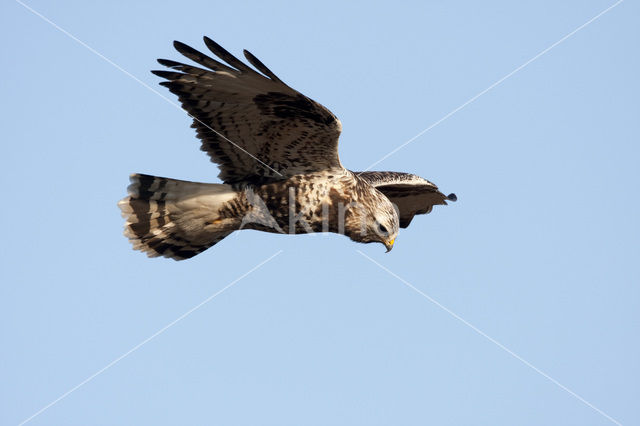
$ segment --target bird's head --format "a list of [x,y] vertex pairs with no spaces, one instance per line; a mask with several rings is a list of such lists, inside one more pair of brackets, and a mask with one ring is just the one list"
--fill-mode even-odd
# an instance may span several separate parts
[[375,188],[370,187],[368,196],[363,198],[365,201],[348,209],[352,220],[347,220],[346,227],[346,233],[352,240],[365,243],[377,242],[381,243],[386,247],[388,252],[392,249],[399,230],[399,219],[397,210],[388,198]]

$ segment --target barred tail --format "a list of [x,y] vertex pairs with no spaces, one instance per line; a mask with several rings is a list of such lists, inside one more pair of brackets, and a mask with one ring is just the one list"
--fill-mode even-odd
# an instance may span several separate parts
[[146,252],[149,257],[162,256],[179,260],[191,258],[217,243],[239,227],[237,219],[225,219],[220,217],[220,211],[224,204],[237,197],[237,193],[228,185],[190,182],[141,174],[130,175],[131,184],[128,188],[129,196],[117,203],[126,221],[124,235],[130,239],[134,249]]

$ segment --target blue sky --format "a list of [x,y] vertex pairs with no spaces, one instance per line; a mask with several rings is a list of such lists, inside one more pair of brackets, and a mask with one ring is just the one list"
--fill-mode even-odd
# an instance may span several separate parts
[[[33,425],[191,424],[258,425],[596,425],[640,423],[640,322],[639,127],[640,63],[637,53],[639,5],[631,0],[623,2],[379,164],[376,169],[414,172],[459,195],[459,202],[415,219],[388,255],[380,245],[358,245],[339,235],[288,236],[242,231],[188,262],[152,259],[130,249],[116,203],[124,196],[129,173],[138,172],[215,183],[218,170],[200,150],[186,114],[13,0],[1,3],[3,144],[0,160],[3,189],[0,306],[0,424],[19,424],[86,380],[91,379],[29,421]],[[158,57],[180,59],[171,44],[174,38],[203,49],[202,35],[210,36],[236,55],[248,48],[288,84],[330,108],[344,123],[339,155],[349,169],[363,170],[610,6],[614,1],[266,3],[260,2],[49,2],[33,0],[28,5],[146,84],[170,97],[150,72]],[[256,271],[246,273],[279,252]]]

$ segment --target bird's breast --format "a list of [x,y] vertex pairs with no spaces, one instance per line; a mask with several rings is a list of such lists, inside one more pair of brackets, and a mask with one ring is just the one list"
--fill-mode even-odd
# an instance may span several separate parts
[[348,194],[353,193],[349,188],[350,182],[342,176],[337,175],[326,174],[296,176],[283,181],[267,184],[251,189],[254,193],[247,196],[255,217],[268,217],[272,220],[266,220],[254,229],[266,230],[269,232],[292,233],[335,232],[343,233],[343,225],[346,208],[354,202]]

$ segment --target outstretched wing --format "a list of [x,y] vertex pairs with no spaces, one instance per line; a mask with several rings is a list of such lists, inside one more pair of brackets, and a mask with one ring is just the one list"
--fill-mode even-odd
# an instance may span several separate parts
[[436,185],[418,176],[409,173],[391,172],[355,172],[355,174],[373,186],[384,194],[398,207],[400,220],[400,228],[407,228],[416,214],[423,214],[430,213],[434,205],[447,205],[446,200],[452,201],[456,201],[458,197],[454,194],[445,195],[439,191]]
[[193,125],[202,144],[202,148],[221,169],[219,176],[225,183],[249,182],[258,183],[281,179],[294,175],[341,167],[337,151],[338,140],[341,130],[341,123],[329,110],[286,85],[251,53],[245,50],[244,56],[260,73],[246,65],[209,38],[204,37],[205,45],[224,63],[210,57],[180,42],[174,42],[175,48],[186,57],[199,64],[202,68],[160,58],[159,63],[175,71],[151,71],[155,74],[168,80],[160,83],[178,96],[183,107],[194,120]]

